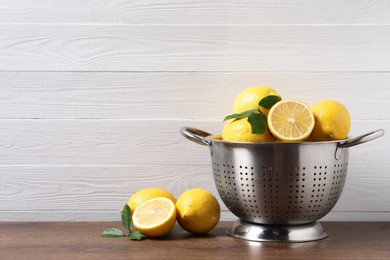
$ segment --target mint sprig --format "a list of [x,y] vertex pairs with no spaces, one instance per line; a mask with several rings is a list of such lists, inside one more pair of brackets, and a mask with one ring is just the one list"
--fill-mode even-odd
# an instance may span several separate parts
[[132,220],[132,214],[129,206],[127,205],[129,204],[125,204],[123,208],[122,209],[121,214],[121,218],[122,224],[126,229],[130,231],[130,228]]
[[130,208],[127,204],[125,204],[121,212],[121,219],[123,227],[127,229],[129,233],[125,233],[121,230],[116,228],[110,228],[103,231],[100,235],[100,236],[105,237],[128,237],[129,240],[141,240],[143,236],[138,230],[131,231],[131,227],[132,219],[132,214]]
[[263,113],[254,113],[250,115],[249,115],[247,120],[250,124],[252,129],[252,134],[261,134],[265,133],[268,127],[268,124],[266,115]]
[[103,237],[122,237],[126,235],[122,232],[122,230],[115,228],[111,228],[104,230],[100,235]]
[[[245,111],[240,113],[234,114],[232,114],[224,118],[224,121],[232,119],[237,120],[237,119],[241,119],[247,117],[247,121],[251,126],[251,130],[252,134],[264,134],[268,128],[267,118],[265,114],[258,108],[259,109],[253,109]],[[280,101],[282,99],[278,96],[274,95],[270,95],[265,97],[259,101],[258,106],[262,107],[266,109],[270,109],[273,105]]]
[[229,120],[232,119],[239,119],[244,118],[249,116],[257,111],[256,109],[251,109],[253,110],[248,110],[241,113],[233,114],[225,117],[223,121]]
[[269,109],[278,102],[281,101],[281,97],[274,95],[269,95],[260,100],[259,105],[260,106],[266,109]]
[[131,240],[139,240],[141,239],[143,235],[137,230],[134,231],[130,233],[129,232],[128,239]]

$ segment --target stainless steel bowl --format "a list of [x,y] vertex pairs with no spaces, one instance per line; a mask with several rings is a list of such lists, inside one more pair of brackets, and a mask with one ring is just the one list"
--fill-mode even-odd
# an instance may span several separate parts
[[[199,144],[209,146],[215,184],[222,200],[229,210],[240,219],[228,232],[229,235],[251,240],[272,240],[281,237],[275,241],[287,241],[280,235],[272,239],[263,237],[259,238],[258,234],[254,236],[252,230],[261,228],[265,234],[277,229],[284,233],[288,230],[294,229],[296,234],[300,227],[305,231],[310,230],[311,235],[294,241],[305,241],[323,238],[326,233],[317,221],[332,210],[339,198],[343,190],[347,175],[349,151],[347,148],[378,138],[384,134],[384,130],[379,130],[351,139],[338,141],[318,142],[265,142],[261,143],[245,142],[228,142],[201,130],[184,126],[180,131],[186,138]],[[246,229],[251,235],[243,235]]]

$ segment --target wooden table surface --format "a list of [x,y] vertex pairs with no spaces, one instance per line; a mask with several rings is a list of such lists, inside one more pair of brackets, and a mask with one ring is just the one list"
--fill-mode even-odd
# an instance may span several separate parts
[[165,238],[155,239],[146,238],[140,241],[130,241],[125,238],[104,238],[99,236],[100,232],[111,227],[121,228],[121,222],[0,222],[0,259],[154,259],[355,259],[390,259],[390,222],[321,222],[330,235],[326,238],[319,241],[300,243],[250,242],[231,237],[226,235],[226,229],[231,226],[231,222],[220,222],[216,228],[207,235],[203,236],[195,236],[183,231],[180,227],[176,226],[173,232]]

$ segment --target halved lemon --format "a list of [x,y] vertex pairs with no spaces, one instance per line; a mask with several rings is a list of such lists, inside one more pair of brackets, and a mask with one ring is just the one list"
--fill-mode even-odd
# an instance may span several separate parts
[[173,200],[171,201],[176,204],[176,200],[174,196],[169,192],[163,189],[154,187],[149,188],[141,189],[131,196],[127,204],[130,208],[132,213],[134,213],[135,209],[140,205],[146,201],[154,198],[163,197]]
[[150,237],[158,237],[163,236],[171,232],[176,222],[176,211],[175,204],[171,200],[167,198],[159,197],[147,201],[137,207],[132,217],[133,224],[141,233]]
[[308,138],[314,127],[315,123],[315,119],[310,107],[301,101],[289,99],[280,101],[273,106],[272,107],[269,112],[267,120],[270,131],[276,138],[282,141],[302,141]]

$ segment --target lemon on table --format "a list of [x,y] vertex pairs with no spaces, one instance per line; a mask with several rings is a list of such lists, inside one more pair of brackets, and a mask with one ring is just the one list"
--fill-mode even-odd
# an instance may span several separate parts
[[158,237],[163,236],[171,232],[176,222],[176,210],[175,205],[170,199],[161,197],[159,198],[155,198],[147,201],[138,206],[133,215],[132,218],[133,223],[136,229],[141,232],[141,233],[150,237]]
[[346,107],[342,104],[337,101],[333,100],[322,100],[312,106],[311,109],[314,115],[315,119],[315,125],[313,131],[310,136],[313,141],[318,141],[341,140],[347,138],[351,125],[351,119],[350,114]]
[[154,198],[162,197],[170,199],[174,203],[176,203],[176,200],[174,196],[169,192],[165,190],[160,188],[156,188],[152,187],[153,188],[147,188],[140,190],[131,196],[128,202],[129,203],[127,203],[131,210],[131,212],[134,212],[138,206],[147,201]]
[[274,138],[267,129],[263,134],[252,134],[252,128],[250,124],[247,120],[247,118],[238,119],[227,121],[223,129],[222,135],[222,139],[226,141],[247,142],[271,142],[276,140]]
[[212,193],[203,189],[195,188],[187,191],[182,194],[178,199],[176,204],[177,214],[177,220],[180,226],[187,231],[196,234],[202,234],[206,233],[214,228],[218,224],[220,217],[220,206],[217,200]]
[[270,109],[267,120],[269,128],[272,134],[278,139],[282,141],[300,141],[304,140],[308,138],[314,127],[315,122],[313,114],[309,106],[302,102],[297,100],[284,100],[279,102],[278,102]]
[[275,90],[266,86],[255,86],[244,89],[242,92],[241,91],[235,99],[233,105],[233,113],[240,113],[249,110],[254,109],[258,109],[266,115],[268,114],[268,109],[262,108],[264,107],[259,107],[258,103],[264,98],[271,95],[280,96]]

